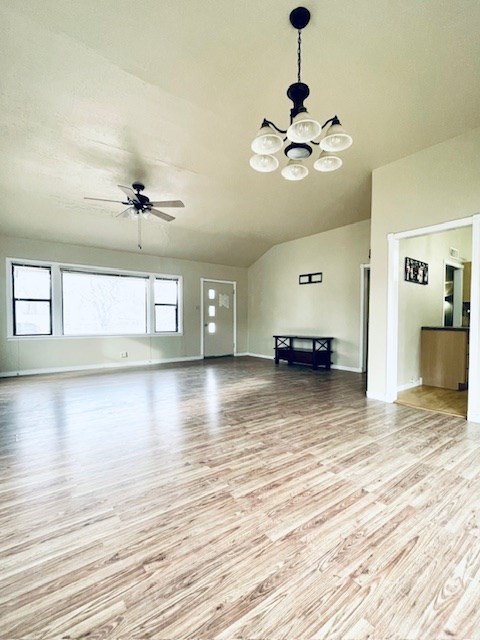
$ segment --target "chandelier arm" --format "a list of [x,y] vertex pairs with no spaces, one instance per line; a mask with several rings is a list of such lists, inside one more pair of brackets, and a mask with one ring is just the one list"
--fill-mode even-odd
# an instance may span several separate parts
[[329,124],[340,124],[340,122],[337,115],[334,116],[326,121],[322,126],[321,128],[323,129]]
[[264,119],[262,123],[262,127],[267,126],[272,126],[277,132],[281,133],[286,134],[287,130],[283,130],[279,128],[271,121],[265,118]]

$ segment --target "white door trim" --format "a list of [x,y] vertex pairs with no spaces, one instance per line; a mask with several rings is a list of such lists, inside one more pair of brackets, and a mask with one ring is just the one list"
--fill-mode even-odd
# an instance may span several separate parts
[[480,214],[473,215],[472,236],[472,274],[471,285],[470,318],[469,359],[469,389],[468,398],[467,419],[472,422],[480,423]]
[[237,282],[235,281],[206,278],[200,277],[200,299],[201,303],[200,308],[200,329],[201,327],[200,336],[200,351],[201,357],[204,357],[204,283],[208,282],[225,284],[229,284],[233,285],[233,327],[234,349],[234,355],[237,355],[237,299],[236,288]]
[[480,274],[480,213],[469,217],[439,224],[398,233],[392,233],[388,235],[388,273],[387,306],[386,383],[385,401],[394,403],[397,398],[398,330],[399,276],[399,243],[401,239],[421,236],[464,227],[472,226],[472,274],[470,318],[469,361],[469,387],[467,419],[472,422],[480,423]]

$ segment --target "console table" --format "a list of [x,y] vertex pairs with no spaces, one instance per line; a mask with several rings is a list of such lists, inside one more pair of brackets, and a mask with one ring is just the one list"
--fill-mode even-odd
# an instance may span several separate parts
[[295,363],[309,365],[316,369],[320,366],[330,371],[331,363],[331,345],[332,337],[305,336],[281,335],[274,335],[275,345],[275,364],[278,365],[280,360],[286,360],[290,366]]

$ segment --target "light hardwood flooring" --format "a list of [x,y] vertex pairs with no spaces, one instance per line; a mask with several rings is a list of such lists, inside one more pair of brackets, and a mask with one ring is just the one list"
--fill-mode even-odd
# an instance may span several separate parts
[[365,399],[363,376],[339,371],[324,372],[248,358],[227,359],[152,369],[3,380],[0,384],[1,429],[0,434],[0,639],[5,640],[64,640],[76,638],[128,640],[298,640],[305,639],[358,640],[472,640],[480,638],[480,427],[462,419]]
[[406,390],[398,394],[397,403],[413,407],[459,416],[466,417],[467,415],[468,391],[458,391],[423,385]]

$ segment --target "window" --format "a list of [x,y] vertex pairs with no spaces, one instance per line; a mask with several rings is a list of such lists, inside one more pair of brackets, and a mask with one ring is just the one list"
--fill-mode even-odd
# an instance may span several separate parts
[[51,309],[52,305],[51,284],[51,271],[50,267],[24,265],[18,264],[12,264],[13,318],[13,334],[17,336],[48,335],[52,334]]
[[144,277],[137,277],[62,270],[63,318],[63,335],[120,335],[147,333],[147,287],[148,279]]
[[155,332],[178,332],[178,279],[155,278],[154,289],[155,330]]
[[7,258],[8,285],[10,303],[7,317],[8,333],[9,337],[88,336],[178,334],[182,333],[182,277],[178,276],[113,270],[100,267],[29,261]]

